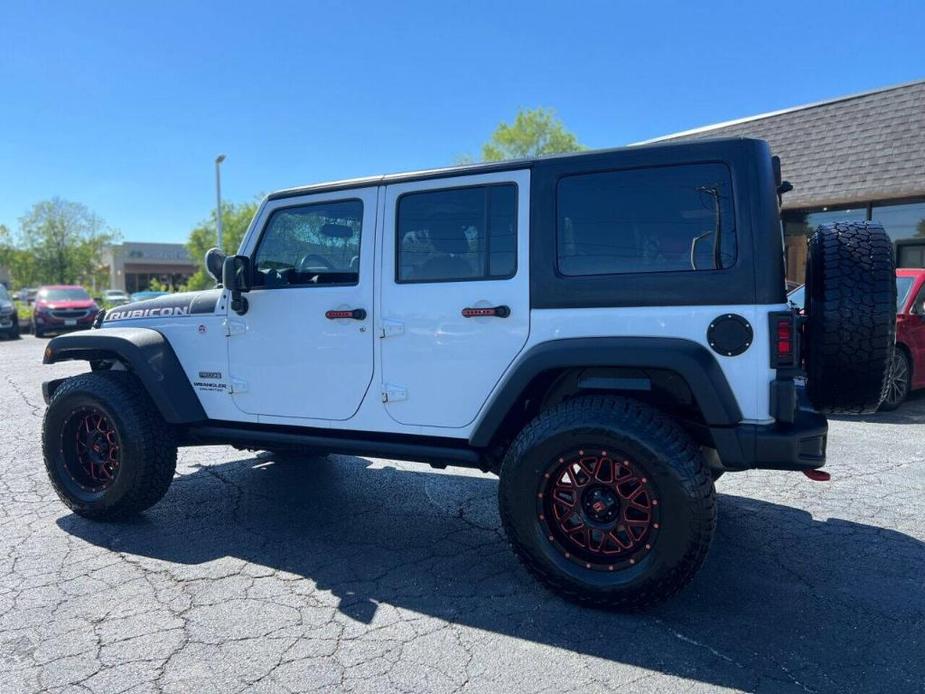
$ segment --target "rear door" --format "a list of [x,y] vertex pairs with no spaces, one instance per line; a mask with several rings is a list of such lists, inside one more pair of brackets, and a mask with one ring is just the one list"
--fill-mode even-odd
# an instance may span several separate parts
[[383,398],[388,414],[400,424],[460,428],[472,423],[498,380],[524,346],[530,330],[528,252],[530,173],[524,170],[391,185],[386,188],[381,279],[381,353]]

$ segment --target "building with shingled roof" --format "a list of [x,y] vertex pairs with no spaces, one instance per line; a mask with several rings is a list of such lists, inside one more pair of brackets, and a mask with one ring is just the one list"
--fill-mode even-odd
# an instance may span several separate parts
[[768,141],[774,153],[781,158],[783,178],[791,182],[795,189],[783,196],[783,215],[789,281],[803,283],[807,234],[819,224],[842,220],[866,219],[882,223],[896,245],[898,266],[925,267],[925,80],[923,80],[675,133],[639,144],[719,137],[754,137]]

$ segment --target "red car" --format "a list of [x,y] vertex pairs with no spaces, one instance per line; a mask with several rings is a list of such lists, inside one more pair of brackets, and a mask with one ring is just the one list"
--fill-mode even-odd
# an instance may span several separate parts
[[890,376],[889,390],[881,408],[885,410],[895,409],[907,398],[911,390],[925,388],[925,269],[903,269],[897,269],[897,330],[896,343],[897,347]]
[[99,308],[96,303],[82,287],[69,285],[50,285],[41,287],[37,292],[33,306],[32,321],[33,332],[37,338],[49,332],[62,332],[72,330],[87,329],[91,326]]

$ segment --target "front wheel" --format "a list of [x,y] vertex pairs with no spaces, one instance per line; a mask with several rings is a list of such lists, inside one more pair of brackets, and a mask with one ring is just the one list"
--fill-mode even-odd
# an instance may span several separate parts
[[171,430],[163,421],[141,385],[133,375],[126,372],[92,372],[68,379],[56,390],[46,411],[43,424],[43,447],[46,469],[56,493],[72,511],[87,518],[109,520],[141,512],[156,503],[166,492],[174,476],[177,449]]
[[593,606],[627,609],[645,609],[679,592],[693,577],[705,559],[715,526],[715,494],[711,477],[700,450],[677,424],[652,407],[627,398],[595,396],[572,399],[543,412],[520,433],[502,462],[499,501],[501,518],[513,548],[526,567],[545,584],[568,599]]
[[903,349],[897,347],[894,352],[889,372],[885,397],[880,406],[880,411],[892,411],[897,409],[908,397],[911,385],[911,368],[909,359]]

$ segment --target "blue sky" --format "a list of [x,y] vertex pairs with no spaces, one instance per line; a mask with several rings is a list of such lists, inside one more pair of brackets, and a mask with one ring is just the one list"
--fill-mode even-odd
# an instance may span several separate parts
[[475,153],[499,121],[510,119],[520,106],[552,106],[583,143],[592,147],[616,146],[688,128],[925,77],[925,2],[713,2],[709,3],[432,1],[426,2],[146,2],[6,0],[0,26],[0,221],[13,229],[33,202],[56,195],[86,204],[130,240],[181,241],[214,204],[213,159],[224,151],[223,182],[225,198],[241,202],[273,189],[317,181],[451,164],[463,153]]

